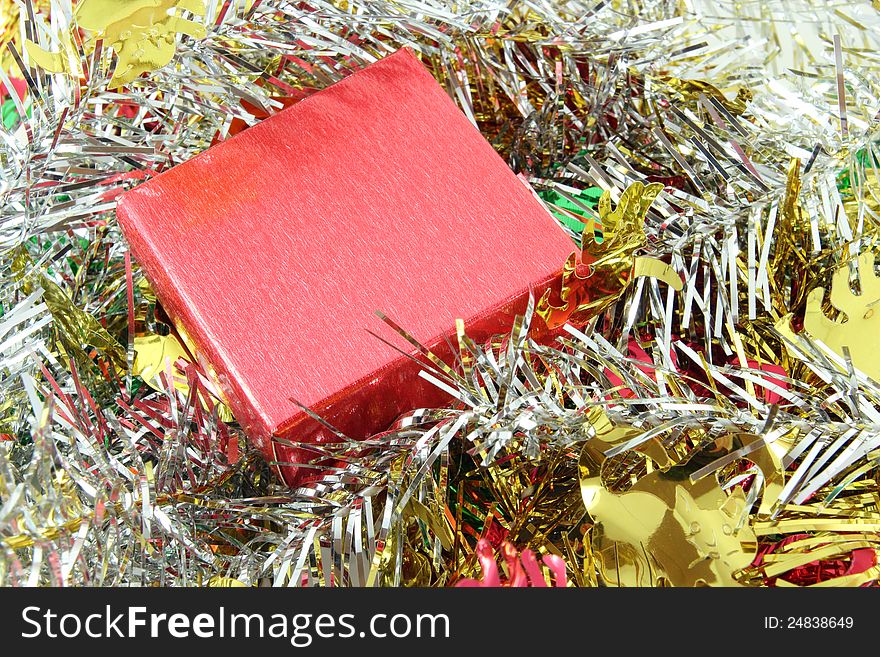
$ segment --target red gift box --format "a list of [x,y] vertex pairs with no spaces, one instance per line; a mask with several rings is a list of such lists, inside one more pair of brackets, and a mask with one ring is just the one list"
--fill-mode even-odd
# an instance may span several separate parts
[[[238,421],[273,462],[302,463],[309,455],[272,439],[301,442],[332,440],[334,435],[300,408],[300,401],[348,436],[360,439],[385,429],[401,414],[415,408],[449,403],[446,393],[418,376],[418,365],[367,333],[382,326],[374,311],[382,311],[438,355],[449,357],[444,337],[453,333],[456,318],[465,319],[468,333],[476,341],[509,330],[515,315],[524,311],[530,288],[538,296],[554,280],[573,244],[529,189],[500,158],[411,52],[404,48],[122,195],[117,216],[132,252],[172,320],[208,362]],[[302,468],[283,464],[281,474],[291,485],[301,479]],[[416,350],[388,330],[408,353]]]

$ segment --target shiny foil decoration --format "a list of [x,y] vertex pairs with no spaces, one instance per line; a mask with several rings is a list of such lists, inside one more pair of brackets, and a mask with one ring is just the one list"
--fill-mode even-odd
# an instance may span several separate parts
[[[3,585],[392,586],[534,583],[573,586],[876,586],[878,579],[880,390],[870,345],[880,210],[878,134],[880,14],[873,3],[770,0],[763,2],[642,0],[499,3],[469,0],[451,7],[415,1],[406,14],[388,0],[204,3],[204,16],[190,3],[118,3],[150,14],[123,40],[121,14],[101,13],[93,29],[78,23],[77,2],[24,0],[3,16],[5,108],[0,150],[0,500],[0,581]],[[403,414],[363,441],[340,437],[312,453],[314,478],[294,489],[284,484],[229,411],[212,377],[192,355],[129,252],[114,211],[120,194],[372,63],[407,45],[513,170],[527,180],[572,240],[568,296],[534,297],[507,332],[475,342],[462,323],[452,327],[444,365],[431,362],[422,376],[455,401]],[[559,338],[545,345],[531,337],[553,312]],[[502,254],[525,242],[520,230],[491,245]],[[386,327],[412,339],[411,326]]]
[[[829,299],[832,309],[840,313],[836,320],[830,319],[822,306],[827,292],[823,287],[817,287],[808,294],[803,321],[804,331],[829,347],[841,358],[852,361],[852,366],[864,372],[874,380],[880,379],[880,355],[873,347],[872,336],[876,335],[878,324],[875,307],[880,300],[880,281],[875,273],[875,252],[868,250],[858,255],[857,264],[859,293],[854,295],[850,281],[852,269],[848,263],[843,263],[833,272]],[[791,334],[783,319],[779,328],[780,332]]]
[[[184,11],[200,16],[205,14],[204,0],[83,0],[79,0],[75,9],[75,29],[84,29],[92,32],[116,52],[116,63],[113,76],[108,84],[108,88],[117,88],[133,81],[145,72],[157,70],[170,62],[174,54],[178,33],[201,39],[207,33],[201,24],[177,14]],[[65,51],[55,53],[44,50],[34,40],[27,40],[24,45],[33,62],[45,71],[78,75],[78,67],[71,64],[77,56],[71,33],[61,36]]]
[[582,324],[615,302],[635,277],[652,276],[665,281],[676,290],[681,290],[681,281],[672,269],[660,260],[635,255],[637,251],[645,246],[647,241],[642,224],[650,205],[663,188],[661,183],[652,183],[647,186],[640,182],[635,182],[624,190],[616,207],[612,211],[609,191],[604,192],[598,202],[599,222],[589,219],[581,237],[582,249],[580,254],[572,254],[563,266],[561,286],[558,296],[561,302],[558,306],[551,302],[552,288],[542,295],[537,306],[537,313],[552,330],[568,322],[577,325]]

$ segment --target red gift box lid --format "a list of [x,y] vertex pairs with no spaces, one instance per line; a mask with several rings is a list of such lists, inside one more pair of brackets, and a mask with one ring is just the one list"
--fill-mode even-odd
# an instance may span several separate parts
[[[384,430],[400,412],[445,401],[443,393],[417,377],[418,367],[367,332],[384,327],[374,311],[382,311],[427,346],[444,351],[443,338],[453,332],[455,319],[464,318],[474,339],[509,330],[513,315],[524,308],[530,287],[537,295],[554,278],[574,245],[525,184],[508,167],[410,51],[404,48],[127,192],[119,200],[118,219],[132,251],[167,312],[211,365],[237,419],[271,458],[286,462],[304,457],[270,439],[279,435],[293,441],[322,439],[321,427],[304,414],[297,401],[315,410],[354,439]],[[295,466],[281,470],[290,483],[297,478]],[[406,352],[413,349],[392,333]]]

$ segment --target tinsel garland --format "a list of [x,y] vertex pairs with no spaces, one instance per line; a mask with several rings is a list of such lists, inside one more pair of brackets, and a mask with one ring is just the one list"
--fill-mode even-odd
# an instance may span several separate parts
[[[878,288],[874,260],[878,231],[877,119],[880,108],[880,14],[868,3],[809,0],[723,1],[438,1],[128,0],[103,13],[101,0],[2,0],[4,129],[0,168],[0,582],[4,585],[200,585],[439,586],[528,581],[583,586],[626,585],[866,586],[879,579],[880,352],[874,344]],[[483,346],[459,335],[460,357],[450,372],[426,364],[426,370],[458,394],[451,408],[418,410],[365,442],[344,441],[314,449],[317,461],[338,463],[298,490],[284,488],[238,428],[205,374],[183,360],[115,222],[114,203],[120,193],[402,46],[412,47],[514,170],[525,176],[578,243],[615,230],[599,201],[616,206],[635,183],[663,185],[645,213],[639,246],[626,256],[666,262],[684,282],[680,290],[652,278],[636,278],[550,347],[532,343],[526,329],[548,309],[539,299],[509,334]]]

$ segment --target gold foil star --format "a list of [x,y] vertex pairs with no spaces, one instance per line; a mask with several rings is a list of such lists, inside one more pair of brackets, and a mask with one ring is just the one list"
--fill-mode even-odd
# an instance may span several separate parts
[[[861,294],[855,295],[850,286],[850,269],[848,265],[841,266],[833,273],[830,296],[830,304],[845,316],[835,321],[828,318],[822,308],[826,288],[818,287],[812,290],[807,298],[803,330],[815,339],[820,340],[840,356],[844,358],[844,348],[848,349],[852,365],[876,381],[880,381],[880,351],[874,343],[880,327],[880,279],[874,273],[875,254],[871,252],[864,252],[858,258],[858,269]],[[776,328],[790,339],[794,338],[790,326],[791,314],[781,319]]]
[[[125,85],[146,72],[157,70],[170,62],[175,52],[177,35],[183,34],[202,39],[206,34],[205,28],[200,24],[176,15],[180,11],[188,11],[200,16],[205,14],[204,0],[83,0],[76,7],[76,22],[79,27],[99,33],[107,44],[117,53],[117,64],[109,86],[114,88]],[[34,42],[28,41],[25,46],[29,55],[39,66],[51,72],[71,72],[70,53],[75,53],[68,35],[61,35],[61,41],[66,53],[53,53],[45,51]]]
[[560,290],[557,295],[561,303],[550,302],[555,290],[547,290],[537,304],[536,312],[552,330],[567,322],[581,323],[598,314],[618,299],[632,280],[640,276],[658,277],[678,291],[683,287],[681,279],[669,265],[655,258],[637,257],[636,252],[648,243],[644,230],[644,221],[651,204],[663,188],[663,184],[635,182],[624,191],[617,206],[612,210],[610,193],[605,191],[597,204],[602,227],[599,231],[592,219],[587,222],[582,235],[582,252],[570,255],[563,267]]

